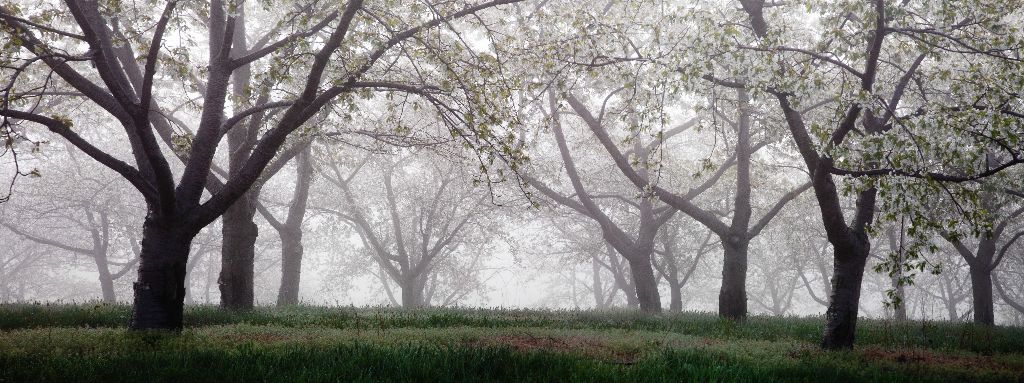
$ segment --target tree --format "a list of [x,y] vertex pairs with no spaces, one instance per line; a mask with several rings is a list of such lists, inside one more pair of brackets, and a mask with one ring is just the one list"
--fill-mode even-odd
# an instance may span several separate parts
[[257,205],[261,210],[262,214],[278,233],[281,241],[281,281],[277,301],[278,306],[295,305],[299,303],[299,289],[301,277],[302,259],[304,250],[302,242],[303,237],[302,224],[305,216],[313,175],[313,170],[311,149],[308,145],[298,157],[296,163],[296,178],[292,197],[284,222],[277,219],[261,205]]
[[597,202],[598,198],[608,199],[590,192],[584,183],[568,145],[564,131],[556,94],[552,91],[548,95],[548,106],[546,110],[561,161],[572,188],[574,197],[567,196],[555,190],[531,174],[520,175],[529,185],[536,189],[549,199],[595,221],[601,229],[604,240],[616,250],[628,263],[637,300],[641,310],[651,312],[661,312],[661,302],[652,262],[656,237],[659,229],[671,219],[677,210],[664,206],[657,206],[649,199],[640,199],[636,201],[629,197],[615,196],[609,198],[624,204],[627,209],[636,209],[638,218],[635,235],[628,234],[625,227],[615,222],[607,211],[610,207],[603,207]]
[[[389,283],[397,284],[401,291],[399,304],[406,308],[426,307],[432,304],[447,305],[457,302],[478,287],[464,282],[472,281],[486,252],[483,246],[489,242],[494,229],[488,218],[489,194],[478,191],[468,182],[469,177],[455,166],[423,155],[408,154],[398,159],[378,158],[368,164],[369,157],[350,171],[344,171],[334,162],[324,163],[322,174],[324,179],[336,186],[344,205],[343,209],[327,210],[355,227],[366,250],[382,271],[381,278],[389,297],[394,297]],[[368,167],[378,167],[383,176],[379,185],[367,179]]]
[[[890,219],[896,204],[921,200],[920,195],[941,190],[936,182],[966,182],[994,175],[1020,162],[1020,152],[988,134],[977,135],[973,128],[996,130],[1007,137],[1017,137],[1015,112],[1009,107],[1015,91],[978,85],[975,71],[954,72],[950,68],[975,68],[980,61],[990,65],[984,76],[998,84],[1018,66],[1005,53],[1013,31],[1007,29],[999,6],[986,3],[967,8],[937,8],[916,4],[858,3],[812,4],[811,11],[819,13],[823,31],[810,45],[783,34],[782,17],[797,17],[781,11],[788,10],[805,17],[806,8],[781,4],[769,13],[763,0],[741,0],[750,33],[744,39],[733,39],[739,30],[726,30],[715,36],[725,41],[722,52],[751,53],[752,61],[721,62],[709,71],[692,65],[690,74],[729,88],[758,89],[776,100],[793,140],[809,172],[827,235],[834,250],[834,274],[822,348],[841,349],[853,347],[864,268],[870,253],[870,229],[879,206]],[[834,176],[860,176],[860,183],[852,187],[857,202],[848,222],[842,204],[842,194]],[[798,105],[814,104],[820,100],[836,101],[831,113],[804,114]],[[988,163],[989,151],[1003,153],[1002,161]],[[959,147],[948,150],[951,130]],[[886,193],[902,195],[903,199],[887,198]],[[889,179],[881,176],[898,176],[912,179]]]
[[[308,4],[293,11],[263,10],[276,18],[265,37],[270,42],[261,49],[243,54],[233,47],[241,3],[212,0],[206,9],[205,4],[170,1],[159,7],[136,3],[128,4],[69,1],[62,6],[43,5],[27,9],[6,5],[0,8],[0,26],[11,43],[4,49],[5,101],[0,113],[5,131],[22,122],[37,123],[63,138],[87,155],[120,175],[142,195],[147,205],[131,324],[131,329],[181,329],[188,246],[199,231],[225,213],[251,188],[290,136],[326,106],[357,91],[382,89],[415,93],[438,105],[442,86],[424,85],[433,79],[410,77],[399,66],[377,64],[403,59],[405,44],[417,44],[429,53],[425,59],[447,64],[443,76],[451,76],[461,67],[439,55],[453,52],[452,46],[460,46],[464,55],[477,56],[459,40],[417,38],[435,28],[514,0],[489,1],[454,9],[449,3],[431,6],[426,16],[415,6],[407,13],[390,12],[398,8],[373,9],[356,0],[349,1],[338,10]],[[157,83],[172,77],[177,74],[194,74],[205,82],[194,136],[175,139],[188,161],[177,178],[158,142],[157,135],[172,136],[172,131]],[[45,115],[32,100],[47,99],[69,93],[82,97],[118,121],[130,146],[135,166],[128,164],[75,132],[73,115]],[[202,199],[220,142],[234,127],[257,112],[279,111],[273,123],[262,133],[241,168],[206,200]],[[260,62],[268,72],[294,79],[292,91],[275,93],[273,101],[244,110],[227,110],[232,74]],[[202,71],[189,73],[188,66],[160,63],[169,49],[183,63],[200,63],[200,54],[190,49],[191,41],[165,42],[164,35],[172,21],[176,28],[207,40],[208,58]],[[464,122],[474,109],[456,114],[450,121]],[[484,124],[501,119],[492,112],[477,119]],[[115,38],[118,30],[131,32],[129,40]],[[56,78],[35,75],[33,71],[52,71]],[[55,24],[66,19],[54,15],[68,16],[71,26]],[[494,137],[461,135],[485,141]],[[473,93],[463,85],[462,94]],[[316,43],[307,44],[315,35]]]
[[[46,145],[45,161],[36,168],[40,175],[20,184],[26,195],[14,201],[6,203],[0,217],[0,226],[22,238],[43,246],[47,251],[71,257],[67,263],[73,265],[79,263],[77,259],[89,260],[97,277],[102,301],[114,304],[117,300],[116,282],[126,276],[131,276],[132,269],[139,261],[138,255],[132,251],[132,246],[137,239],[137,234],[132,227],[136,225],[129,212],[138,203],[122,193],[115,176],[91,163],[83,163],[76,156],[73,148],[60,145]],[[68,178],[80,181],[73,185],[67,183]]]
[[974,323],[986,325],[994,325],[995,321],[992,276],[995,269],[999,266],[1014,243],[1024,236],[1024,230],[1016,229],[1014,224],[1019,216],[1024,212],[1024,207],[1012,210],[1012,205],[1005,201],[997,201],[992,194],[982,196],[987,199],[981,203],[988,207],[987,211],[993,224],[992,228],[981,232],[973,241],[975,245],[973,249],[957,233],[944,233],[943,238],[950,243],[967,264],[970,271]]

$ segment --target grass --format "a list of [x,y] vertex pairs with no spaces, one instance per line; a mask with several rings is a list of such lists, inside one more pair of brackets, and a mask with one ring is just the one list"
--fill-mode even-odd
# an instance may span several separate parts
[[739,323],[720,320],[712,314],[694,313],[650,315],[627,311],[604,312],[479,309],[428,309],[407,311],[387,308],[262,308],[240,314],[206,306],[189,307],[186,313],[186,330],[179,335],[125,332],[129,307],[105,305],[0,305],[0,382],[45,381],[375,381],[777,381],[926,381],[945,382],[1024,381],[1024,329],[929,322],[894,323],[869,320],[860,321],[857,350],[842,352],[822,352],[815,346],[821,331],[821,318],[781,318],[756,316]]

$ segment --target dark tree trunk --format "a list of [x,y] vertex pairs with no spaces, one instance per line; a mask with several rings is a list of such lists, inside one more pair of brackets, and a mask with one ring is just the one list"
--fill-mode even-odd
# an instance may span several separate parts
[[839,349],[851,349],[854,343],[862,281],[870,245],[866,239],[850,247],[836,247],[832,283],[832,293],[826,315],[826,324],[821,348],[832,350]]
[[222,266],[218,282],[221,294],[221,306],[229,309],[244,310],[251,309],[254,304],[254,267],[255,245],[258,235],[258,228],[254,221],[256,210],[253,191],[249,191],[223,214],[222,229]]
[[650,258],[650,253],[645,256],[633,256],[628,259],[634,283],[637,301],[641,311],[648,312],[659,312],[662,310],[659,291],[652,264]]
[[185,288],[186,265],[193,235],[171,224],[148,217],[144,225],[138,277],[138,281],[134,285],[134,302],[129,328],[133,330],[146,330],[151,329],[180,331],[183,324],[182,317]]
[[[255,245],[258,235],[258,227],[254,220],[260,190],[259,186],[253,186],[228,208],[222,217],[222,267],[218,281],[221,294],[221,307],[236,310],[248,310],[254,306],[254,271]],[[251,155],[255,142],[253,135],[258,129],[259,116],[254,116],[247,124],[233,127],[226,135],[228,150],[228,172],[231,178],[236,178]],[[251,70],[247,64],[232,72],[232,88],[230,96],[234,98],[233,105],[241,109],[249,106],[249,95],[252,91]],[[240,13],[234,26],[232,49],[241,53],[247,51],[246,30],[246,18],[244,13]]]
[[302,260],[304,249],[302,243],[302,237],[301,228],[287,233],[281,231],[282,251],[282,274],[280,287],[277,302],[278,306],[289,305],[294,305],[298,304]]
[[991,271],[987,265],[983,264],[976,267],[970,267],[970,272],[972,287],[973,306],[974,316],[974,323],[985,325],[994,325],[994,309],[993,298],[992,275]]
[[722,275],[722,284],[719,297],[719,316],[730,319],[741,319],[746,317],[747,311],[747,299],[745,289],[746,283],[748,248],[748,242],[740,238],[723,238],[722,243],[724,254],[724,259]]

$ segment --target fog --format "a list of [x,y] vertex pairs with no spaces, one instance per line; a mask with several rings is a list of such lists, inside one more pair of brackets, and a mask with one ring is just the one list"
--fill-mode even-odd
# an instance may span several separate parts
[[[19,18],[4,8],[2,25],[22,27],[3,49],[4,89],[0,205],[0,302],[129,303],[138,312],[136,327],[174,327],[175,302],[238,308],[285,305],[433,307],[437,306],[712,312],[733,320],[752,315],[828,317],[839,326],[851,317],[1024,325],[1024,236],[1021,171],[1019,8],[1004,15],[979,6],[972,25],[937,26],[968,10],[931,10],[926,2],[907,2],[885,22],[902,32],[875,35],[872,8],[827,2],[814,7],[720,2],[508,2],[395,7],[376,4],[337,6],[301,1],[271,6],[251,1],[233,12],[208,13],[195,4],[182,5],[162,24],[163,5],[120,5],[118,11],[146,18],[83,28],[92,13],[58,3],[17,1]],[[31,15],[68,34],[38,30],[26,21]],[[154,24],[166,34],[156,52],[149,51]],[[107,46],[83,43],[98,32]]]

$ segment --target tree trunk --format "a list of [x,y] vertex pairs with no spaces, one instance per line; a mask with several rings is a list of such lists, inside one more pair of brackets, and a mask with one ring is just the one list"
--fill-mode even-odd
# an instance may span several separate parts
[[182,315],[185,292],[186,265],[193,235],[189,234],[171,224],[147,217],[143,230],[142,247],[137,281],[134,285],[134,298],[132,314],[129,326],[130,330],[146,330],[151,329],[180,331],[183,325]]
[[724,259],[722,275],[722,284],[719,297],[719,313],[721,317],[735,320],[745,318],[747,313],[747,299],[745,289],[746,276],[747,272],[748,241],[738,238],[722,238],[724,254]]
[[218,282],[221,294],[221,307],[230,309],[243,310],[251,309],[254,304],[254,267],[255,245],[258,235],[258,228],[254,221],[256,209],[252,199],[255,195],[253,191],[249,191],[226,211],[222,219],[222,266]]
[[643,256],[633,256],[628,258],[637,300],[641,311],[648,312],[661,312],[662,308],[657,284],[650,258],[650,253]]
[[682,312],[682,297],[681,293],[682,285],[675,281],[669,281],[670,291],[670,312]]
[[895,293],[901,303],[895,306],[894,315],[894,319],[897,321],[908,321],[907,307],[907,303],[905,292],[905,287],[902,285],[896,285],[895,288]]
[[975,267],[970,267],[970,272],[972,288],[974,319],[974,323],[985,325],[994,325],[994,309],[993,298],[992,275],[990,270],[986,263]]
[[417,278],[408,278],[401,284],[402,292],[402,304],[403,308],[408,309],[423,307],[423,284],[417,282]]
[[826,315],[826,321],[823,339],[821,346],[825,349],[852,349],[854,342],[862,280],[870,246],[866,239],[850,247],[836,247],[832,283],[832,293]]
[[301,228],[298,230],[289,230],[292,232],[281,232],[282,250],[282,271],[281,282],[277,302],[279,306],[298,304],[302,260],[304,249],[302,243],[302,237]]
[[591,260],[592,270],[592,274],[593,296],[595,300],[595,309],[601,309],[605,308],[605,298],[603,292],[603,285],[600,273],[601,270],[600,265],[595,255],[593,255]]
[[114,280],[109,270],[109,266],[106,258],[106,254],[94,254],[94,260],[96,264],[99,276],[98,275],[101,288],[103,302],[108,303],[116,303],[116,297],[114,289]]

